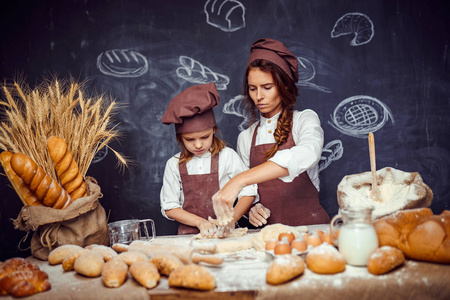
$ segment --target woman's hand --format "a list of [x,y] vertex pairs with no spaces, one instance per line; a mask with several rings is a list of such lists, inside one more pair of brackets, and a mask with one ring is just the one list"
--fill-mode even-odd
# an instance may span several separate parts
[[217,230],[217,226],[213,223],[205,219],[201,219],[203,220],[200,220],[197,226],[197,227],[200,231],[201,235],[204,237],[211,237],[215,234]]
[[249,221],[253,226],[258,227],[267,224],[267,220],[270,216],[270,210],[259,203],[258,203],[250,209],[249,216]]
[[217,228],[216,233],[218,238],[224,238],[228,236],[235,228],[235,223],[234,218],[232,221],[225,225],[219,225],[219,224],[218,220],[208,217],[208,221],[217,225]]
[[238,180],[234,179],[239,176],[236,176],[228,182],[223,188],[213,195],[212,200],[215,214],[220,225],[224,226],[233,221],[234,212],[233,207],[234,202],[237,198],[239,193],[245,185],[241,184]]

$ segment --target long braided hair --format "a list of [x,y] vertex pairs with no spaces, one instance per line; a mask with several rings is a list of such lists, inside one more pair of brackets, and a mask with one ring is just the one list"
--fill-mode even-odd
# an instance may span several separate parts
[[249,107],[250,117],[251,124],[255,122],[257,109],[249,94],[248,77],[249,71],[253,69],[259,69],[262,71],[271,73],[279,94],[282,101],[282,111],[278,119],[276,128],[274,132],[275,145],[265,153],[265,161],[273,157],[278,150],[280,146],[286,142],[292,127],[292,123],[294,106],[296,102],[296,98],[298,94],[298,89],[293,80],[280,68],[275,64],[269,61],[261,59],[257,59],[250,63],[246,71],[244,81],[244,89],[243,93]]

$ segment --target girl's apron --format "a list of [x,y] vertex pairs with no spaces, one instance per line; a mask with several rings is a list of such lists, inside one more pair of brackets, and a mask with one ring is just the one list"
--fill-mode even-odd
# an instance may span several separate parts
[[[281,223],[285,225],[295,226],[317,224],[325,224],[330,222],[330,218],[319,202],[319,193],[311,181],[306,171],[287,184],[278,178],[258,184],[258,188],[261,204],[270,209],[271,213],[270,218],[267,220],[269,224]],[[255,142],[259,123],[255,129],[252,140],[250,155],[250,168],[254,167],[264,162],[265,152],[269,149],[273,147],[274,143],[264,144],[255,146]],[[279,150],[292,148],[290,147],[296,146],[290,131],[287,141],[279,147]]]
[[[219,177],[218,172],[219,158],[219,154],[211,156],[211,172],[208,174],[188,175],[187,171],[186,164],[179,165],[179,169],[183,188],[184,200],[183,209],[191,213],[199,216],[207,220],[209,215],[210,216],[215,219],[215,215],[212,202],[212,197],[219,189]],[[178,230],[178,234],[196,234],[200,232],[198,228],[179,223]]]

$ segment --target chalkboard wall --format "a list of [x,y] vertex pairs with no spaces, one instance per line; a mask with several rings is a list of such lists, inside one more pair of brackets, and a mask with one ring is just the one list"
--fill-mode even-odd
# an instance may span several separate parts
[[[98,180],[103,194],[101,201],[111,221],[133,218],[151,218],[155,220],[157,235],[176,234],[176,224],[163,218],[160,212],[159,196],[166,159],[178,151],[173,127],[162,125],[160,120],[167,104],[177,93],[194,84],[216,81],[220,95],[220,104],[215,113],[222,136],[234,149],[238,133],[248,126],[240,99],[244,71],[251,43],[259,38],[268,37],[280,40],[299,58],[299,95],[297,109],[311,108],[319,114],[325,133],[325,148],[320,162],[321,202],[331,217],[337,213],[336,188],[343,176],[370,170],[367,133],[373,130],[375,137],[378,169],[389,166],[405,171],[418,171],[435,193],[431,209],[437,214],[449,208],[450,186],[450,82],[449,11],[447,1],[431,0],[359,0],[355,1],[333,0],[175,0],[130,0],[124,1],[84,0],[16,1],[2,5],[0,21],[1,55],[0,75],[3,80],[21,77],[32,86],[55,75],[61,78],[73,77],[79,80],[87,80],[87,90],[93,93],[108,92],[124,105],[116,117],[124,136],[111,146],[135,161],[123,175],[116,167],[116,158],[109,152],[101,153],[87,173]],[[18,250],[18,243],[26,234],[14,229],[11,220],[17,217],[22,204],[5,177],[0,176],[0,242],[1,260],[13,256],[27,256],[30,252]],[[30,235],[20,246],[25,249],[29,244]]]

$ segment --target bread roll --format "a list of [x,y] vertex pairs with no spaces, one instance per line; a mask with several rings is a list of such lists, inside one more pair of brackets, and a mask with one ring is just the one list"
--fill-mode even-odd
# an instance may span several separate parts
[[78,198],[87,196],[87,189],[82,174],[79,173],[79,169],[78,165],[73,158],[71,153],[68,149],[66,142],[62,139],[54,136],[51,136],[47,141],[47,145],[50,156],[53,161],[55,165],[55,168],[62,185],[69,194],[74,202]]
[[0,162],[4,170],[6,175],[11,183],[14,189],[24,205],[39,205],[43,206],[44,204],[40,201],[39,201],[34,193],[12,169],[10,161],[13,154],[8,151],[3,151],[0,155]]
[[85,249],[91,250],[100,254],[101,254],[105,262],[107,262],[114,258],[118,256],[117,252],[115,251],[110,247],[103,245],[96,244],[92,244],[85,247]]
[[120,287],[125,281],[127,277],[128,273],[128,267],[126,263],[119,259],[113,259],[107,262],[106,262],[104,266],[101,274],[103,282],[105,286],[113,288]]
[[103,266],[104,266],[104,261],[102,256],[96,252],[90,251],[84,254],[77,258],[74,264],[74,270],[79,274],[83,275],[87,277],[98,277],[101,275]]
[[148,257],[142,253],[138,252],[123,252],[119,254],[118,254],[117,258],[121,260],[127,264],[129,266],[138,261],[147,261],[148,259]]
[[169,276],[174,270],[184,265],[182,261],[175,256],[167,253],[168,254],[158,254],[154,256],[154,257],[150,259],[150,262],[154,264],[158,270],[161,275]]
[[320,245],[311,249],[306,256],[306,260],[307,268],[312,271],[316,273],[323,274],[333,274],[345,271],[346,262],[343,256],[336,248],[326,243]]
[[266,279],[267,283],[274,285],[284,283],[293,279],[299,276],[303,273],[305,269],[305,265],[302,258],[296,255],[287,254],[276,256],[275,258],[269,266],[266,273]]
[[216,286],[216,282],[214,276],[204,267],[200,265],[191,264],[181,266],[171,272],[168,278],[168,282],[170,287],[179,287],[200,290],[213,290]]
[[140,261],[132,264],[129,269],[130,273],[135,280],[145,287],[149,289],[154,288],[158,283],[160,279],[160,275],[155,265],[149,261]]
[[401,250],[393,247],[388,246],[384,246],[377,249],[369,256],[367,266],[369,272],[375,275],[379,275],[387,273],[392,270],[401,265],[405,264],[405,258]]
[[64,189],[54,180],[39,166],[29,157],[22,153],[16,153],[12,155],[10,162],[12,169],[35,194],[38,200],[43,202],[44,205],[58,209],[62,208],[63,209],[67,207],[72,201],[70,197]]
[[85,250],[77,251],[75,252],[65,258],[62,262],[62,267],[64,271],[70,271],[74,270],[74,264],[77,258],[81,256],[81,255],[89,252],[91,250],[89,250],[83,249]]
[[440,263],[450,263],[450,211],[445,211],[440,215],[433,215],[431,209],[427,208],[414,209],[399,211],[392,215],[384,217],[373,223],[377,234],[380,246],[391,246],[400,249],[407,258],[424,261]]
[[84,251],[82,250],[84,249],[80,246],[72,244],[65,244],[67,245],[62,245],[56,248],[49,253],[48,260],[49,264],[54,265],[62,263],[66,258],[76,252]]

